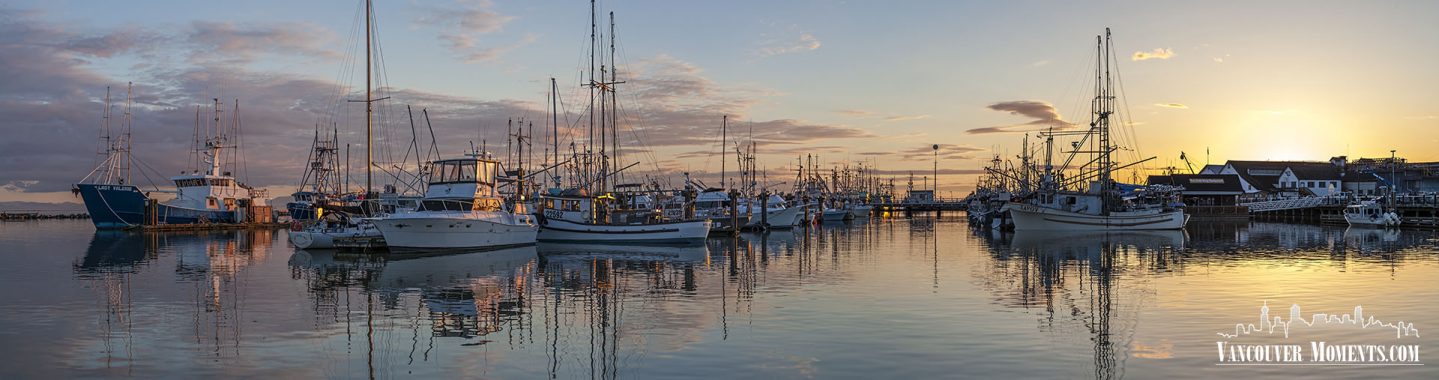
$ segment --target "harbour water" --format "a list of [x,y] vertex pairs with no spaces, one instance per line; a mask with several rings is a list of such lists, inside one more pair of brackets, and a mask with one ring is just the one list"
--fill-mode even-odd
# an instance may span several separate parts
[[[971,231],[961,216],[890,218],[708,240],[705,246],[685,248],[612,248],[578,245],[548,245],[489,252],[389,257],[298,251],[288,245],[283,231],[145,234],[96,232],[87,220],[0,223],[0,377],[90,377],[197,378],[216,376],[332,378],[458,377],[475,378],[1214,378],[1218,377],[1439,378],[1439,359],[1428,357],[1439,341],[1439,236],[1432,230],[1381,231],[1292,224],[1193,225],[1186,231],[1113,234],[991,233]],[[1294,304],[1305,313],[1349,313],[1361,305],[1366,316],[1412,324],[1419,336],[1395,337],[1395,328],[1295,327],[1287,341],[1308,347],[1310,341],[1418,345],[1422,365],[1350,366],[1222,366],[1215,346],[1240,323],[1257,323],[1264,306],[1287,318]]]

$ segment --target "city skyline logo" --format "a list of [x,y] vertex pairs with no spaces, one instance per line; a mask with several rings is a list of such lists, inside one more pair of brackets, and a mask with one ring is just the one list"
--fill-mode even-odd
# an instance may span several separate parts
[[[1305,317],[1299,304],[1292,304],[1287,317],[1271,314],[1267,300],[1260,308],[1258,323],[1235,323],[1233,329],[1216,332],[1224,340],[1216,341],[1218,361],[1214,364],[1224,366],[1422,366],[1419,345],[1412,342],[1420,337],[1420,330],[1412,323],[1401,321],[1390,322],[1365,313],[1362,305],[1358,305],[1349,313],[1315,313]],[[1382,331],[1384,338],[1368,338],[1358,341],[1331,342],[1312,338],[1302,332],[1330,331],[1343,328]],[[1310,340],[1306,344],[1285,342],[1277,344],[1272,339],[1279,338],[1286,341],[1300,336]],[[1387,340],[1382,343],[1373,339]]]

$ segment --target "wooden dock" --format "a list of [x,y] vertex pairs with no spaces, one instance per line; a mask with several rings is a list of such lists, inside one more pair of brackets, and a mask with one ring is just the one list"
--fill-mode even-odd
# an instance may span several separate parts
[[903,202],[881,203],[874,204],[874,210],[879,211],[891,211],[910,212],[921,211],[964,211],[968,209],[968,204],[959,200],[938,200],[931,202]]
[[258,229],[276,229],[284,227],[284,224],[272,223],[241,223],[237,224],[229,223],[205,223],[201,224],[168,224],[138,225],[131,228],[150,232],[185,231],[220,231],[235,230]]

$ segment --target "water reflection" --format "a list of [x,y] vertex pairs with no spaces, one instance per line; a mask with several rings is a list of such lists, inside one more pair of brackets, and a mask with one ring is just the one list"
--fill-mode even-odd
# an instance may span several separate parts
[[94,234],[83,257],[73,264],[74,277],[96,291],[104,304],[104,313],[100,314],[101,358],[95,358],[107,368],[123,367],[128,373],[132,369],[136,337],[135,277],[163,255],[173,257],[175,262],[173,282],[190,298],[180,305],[188,305],[189,335],[196,346],[204,346],[214,356],[239,355],[242,311],[245,303],[245,278],[239,275],[247,267],[266,258],[273,238],[273,231],[247,231],[165,234],[101,231]]
[[1137,317],[1140,303],[1149,296],[1144,289],[1117,286],[1118,280],[1128,272],[1153,268],[1162,270],[1185,245],[1187,235],[1182,231],[1090,232],[1020,231],[1010,236],[991,237],[993,262],[986,279],[988,287],[1009,307],[1039,311],[1041,331],[1061,333],[1083,332],[1092,344],[1092,369],[1094,377],[1104,379],[1123,377],[1124,371],[1122,360],[1128,357],[1131,337],[1127,328]]
[[[1198,225],[1186,231],[1130,233],[1006,233],[970,231],[960,220],[915,217],[823,224],[792,230],[712,238],[698,246],[623,247],[575,244],[549,244],[495,251],[436,254],[355,255],[324,251],[288,251],[281,237],[267,231],[179,234],[96,233],[82,251],[62,263],[89,294],[52,318],[75,319],[85,332],[55,332],[59,354],[47,355],[48,375],[215,376],[242,374],[262,376],[374,378],[426,376],[592,378],[876,376],[937,377],[962,373],[983,377],[1157,377],[1181,368],[1219,375],[1187,361],[1184,342],[1158,341],[1139,318],[1188,302],[1213,305],[1218,296],[1197,296],[1186,287],[1241,293],[1252,289],[1235,287],[1257,277],[1220,281],[1231,268],[1253,276],[1310,265],[1337,268],[1351,284],[1405,279],[1405,265],[1432,265],[1436,232],[1368,230],[1282,224]],[[1169,327],[1158,336],[1213,335],[1206,320]],[[1390,308],[1386,314],[1410,313],[1414,310]]]

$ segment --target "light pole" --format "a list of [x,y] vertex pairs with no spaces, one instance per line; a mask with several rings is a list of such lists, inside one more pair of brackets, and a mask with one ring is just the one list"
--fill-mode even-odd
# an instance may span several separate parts
[[934,158],[934,167],[933,171],[934,177],[933,188],[934,196],[937,200],[938,196],[938,189],[937,160],[937,156],[939,145],[933,143],[932,147]]

